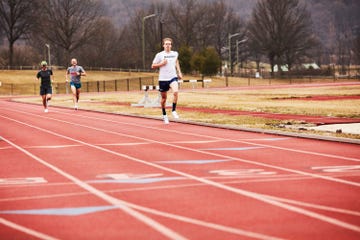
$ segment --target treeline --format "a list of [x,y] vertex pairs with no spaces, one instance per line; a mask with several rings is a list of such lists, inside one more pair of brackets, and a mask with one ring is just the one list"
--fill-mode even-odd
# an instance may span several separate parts
[[[107,14],[108,10],[101,1],[89,0],[0,0],[0,35],[3,42],[0,52],[0,65],[6,66],[25,65],[36,65],[43,59],[50,61],[51,65],[67,66],[71,57],[76,57],[82,66],[148,69],[155,54],[162,49],[161,40],[165,36],[174,38],[174,49],[180,52],[180,61],[184,72],[196,71],[208,76],[221,71],[222,63],[227,66],[223,70],[233,74],[235,65],[242,67],[244,62],[253,61],[259,70],[262,62],[270,63],[271,67],[286,65],[288,69],[295,69],[303,62],[315,62],[319,64],[337,64],[345,74],[351,64],[359,64],[360,56],[360,28],[358,12],[359,8],[357,1],[337,1],[338,7],[331,26],[334,41],[330,43],[322,41],[321,31],[315,31],[310,11],[313,5],[300,0],[259,0],[252,11],[251,17],[245,21],[225,0],[216,1],[196,0],[182,0],[153,3],[148,8],[135,11],[125,26],[117,27]],[[346,10],[346,14],[340,14]]]

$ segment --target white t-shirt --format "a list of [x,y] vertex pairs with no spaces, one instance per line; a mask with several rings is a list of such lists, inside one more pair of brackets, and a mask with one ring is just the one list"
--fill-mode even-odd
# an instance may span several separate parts
[[174,51],[166,52],[167,51],[163,51],[158,53],[157,53],[153,61],[154,64],[156,64],[160,63],[163,59],[167,59],[167,64],[159,68],[159,81],[168,81],[175,77],[177,77],[176,66],[176,62],[178,58],[178,52]]

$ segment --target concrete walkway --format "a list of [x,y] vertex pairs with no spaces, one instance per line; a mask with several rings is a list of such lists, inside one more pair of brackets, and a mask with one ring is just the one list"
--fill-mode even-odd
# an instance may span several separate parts
[[360,123],[348,123],[344,124],[327,124],[314,127],[310,127],[307,129],[311,129],[319,131],[336,132],[340,132],[350,134],[360,134]]

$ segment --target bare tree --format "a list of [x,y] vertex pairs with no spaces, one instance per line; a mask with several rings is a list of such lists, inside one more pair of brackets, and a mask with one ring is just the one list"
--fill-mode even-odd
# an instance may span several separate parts
[[353,49],[355,57],[356,63],[359,64],[360,64],[360,35],[358,35],[354,41],[353,46],[354,46]]
[[[215,48],[219,56],[221,56],[223,47],[228,45],[228,38],[229,34],[240,33],[238,37],[243,38],[245,34],[245,25],[241,19],[234,13],[233,9],[225,4],[225,0],[216,1],[184,0],[176,1],[176,4],[169,5],[167,13],[168,24],[166,25],[169,35],[174,37],[179,45],[191,47],[194,53],[199,53],[211,46]],[[234,57],[236,54],[235,47],[237,46],[231,44],[232,50],[226,52],[231,52]],[[232,66],[235,59],[233,56],[231,66]]]
[[354,46],[353,49],[355,57],[355,63],[357,67],[357,73],[355,74],[360,75],[360,66],[359,68],[360,62],[360,35],[358,35],[354,41],[353,46]]
[[[109,19],[105,18],[99,20],[96,26],[96,33],[92,39],[80,48],[73,53],[78,54],[83,58],[82,63],[84,65],[96,67],[117,67],[116,62],[114,62],[118,53],[118,44],[119,36],[118,32],[113,25]],[[91,48],[91,51],[86,50]]]
[[260,0],[254,9],[249,26],[249,40],[254,42],[253,46],[257,48],[265,55],[267,56],[271,64],[272,72],[275,64],[281,65],[285,63],[291,68],[293,63],[302,56],[306,55],[306,51],[310,49],[315,42],[311,30],[311,18],[305,6],[300,4],[299,0]]
[[237,16],[232,8],[226,4],[224,0],[215,1],[210,4],[208,8],[206,21],[208,25],[212,27],[207,30],[213,33],[209,35],[213,40],[211,41],[211,45],[214,46],[219,55],[221,55],[221,49],[228,44],[228,34],[241,33],[241,36],[238,38],[243,38],[245,34],[245,25],[242,19]]
[[169,26],[167,29],[169,33],[175,40],[181,46],[193,46],[196,41],[197,31],[199,28],[199,24],[202,23],[202,19],[206,13],[205,9],[201,7],[199,0],[179,0],[169,5],[167,15],[168,22]]
[[36,11],[39,5],[39,1],[17,0],[0,0],[0,25],[7,38],[9,46],[9,50],[8,65],[13,66],[14,50],[14,43],[24,37],[31,32],[32,28],[35,24],[36,16]]
[[98,34],[96,26],[102,14],[102,6],[98,1],[86,0],[48,0],[47,4],[43,6],[43,21],[47,31],[41,31],[42,37],[49,43],[57,47],[59,52],[63,49],[64,55],[60,61],[65,64],[69,61],[70,56],[74,51],[92,40],[96,34]]
[[334,50],[334,54],[336,57],[336,63],[339,67],[339,74],[350,74],[350,66],[353,62],[353,48],[356,37],[360,35],[360,19],[359,15],[360,5],[357,1],[337,1],[332,7],[333,15],[334,29],[335,35],[332,47]]

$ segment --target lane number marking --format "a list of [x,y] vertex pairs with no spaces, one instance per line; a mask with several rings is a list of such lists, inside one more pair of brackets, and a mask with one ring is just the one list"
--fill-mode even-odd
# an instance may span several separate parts
[[29,184],[46,183],[48,182],[43,178],[41,177],[29,177],[27,178],[0,178],[0,185],[14,185]]
[[322,166],[314,167],[310,168],[313,170],[317,170],[325,172],[333,172],[337,173],[342,172],[342,173],[347,172],[359,172],[360,170],[360,165],[346,165],[344,166]]
[[224,170],[215,170],[209,171],[209,173],[216,174],[222,176],[232,176],[243,177],[248,176],[267,175],[274,175],[278,173],[271,171],[267,171],[263,169],[226,169]]

